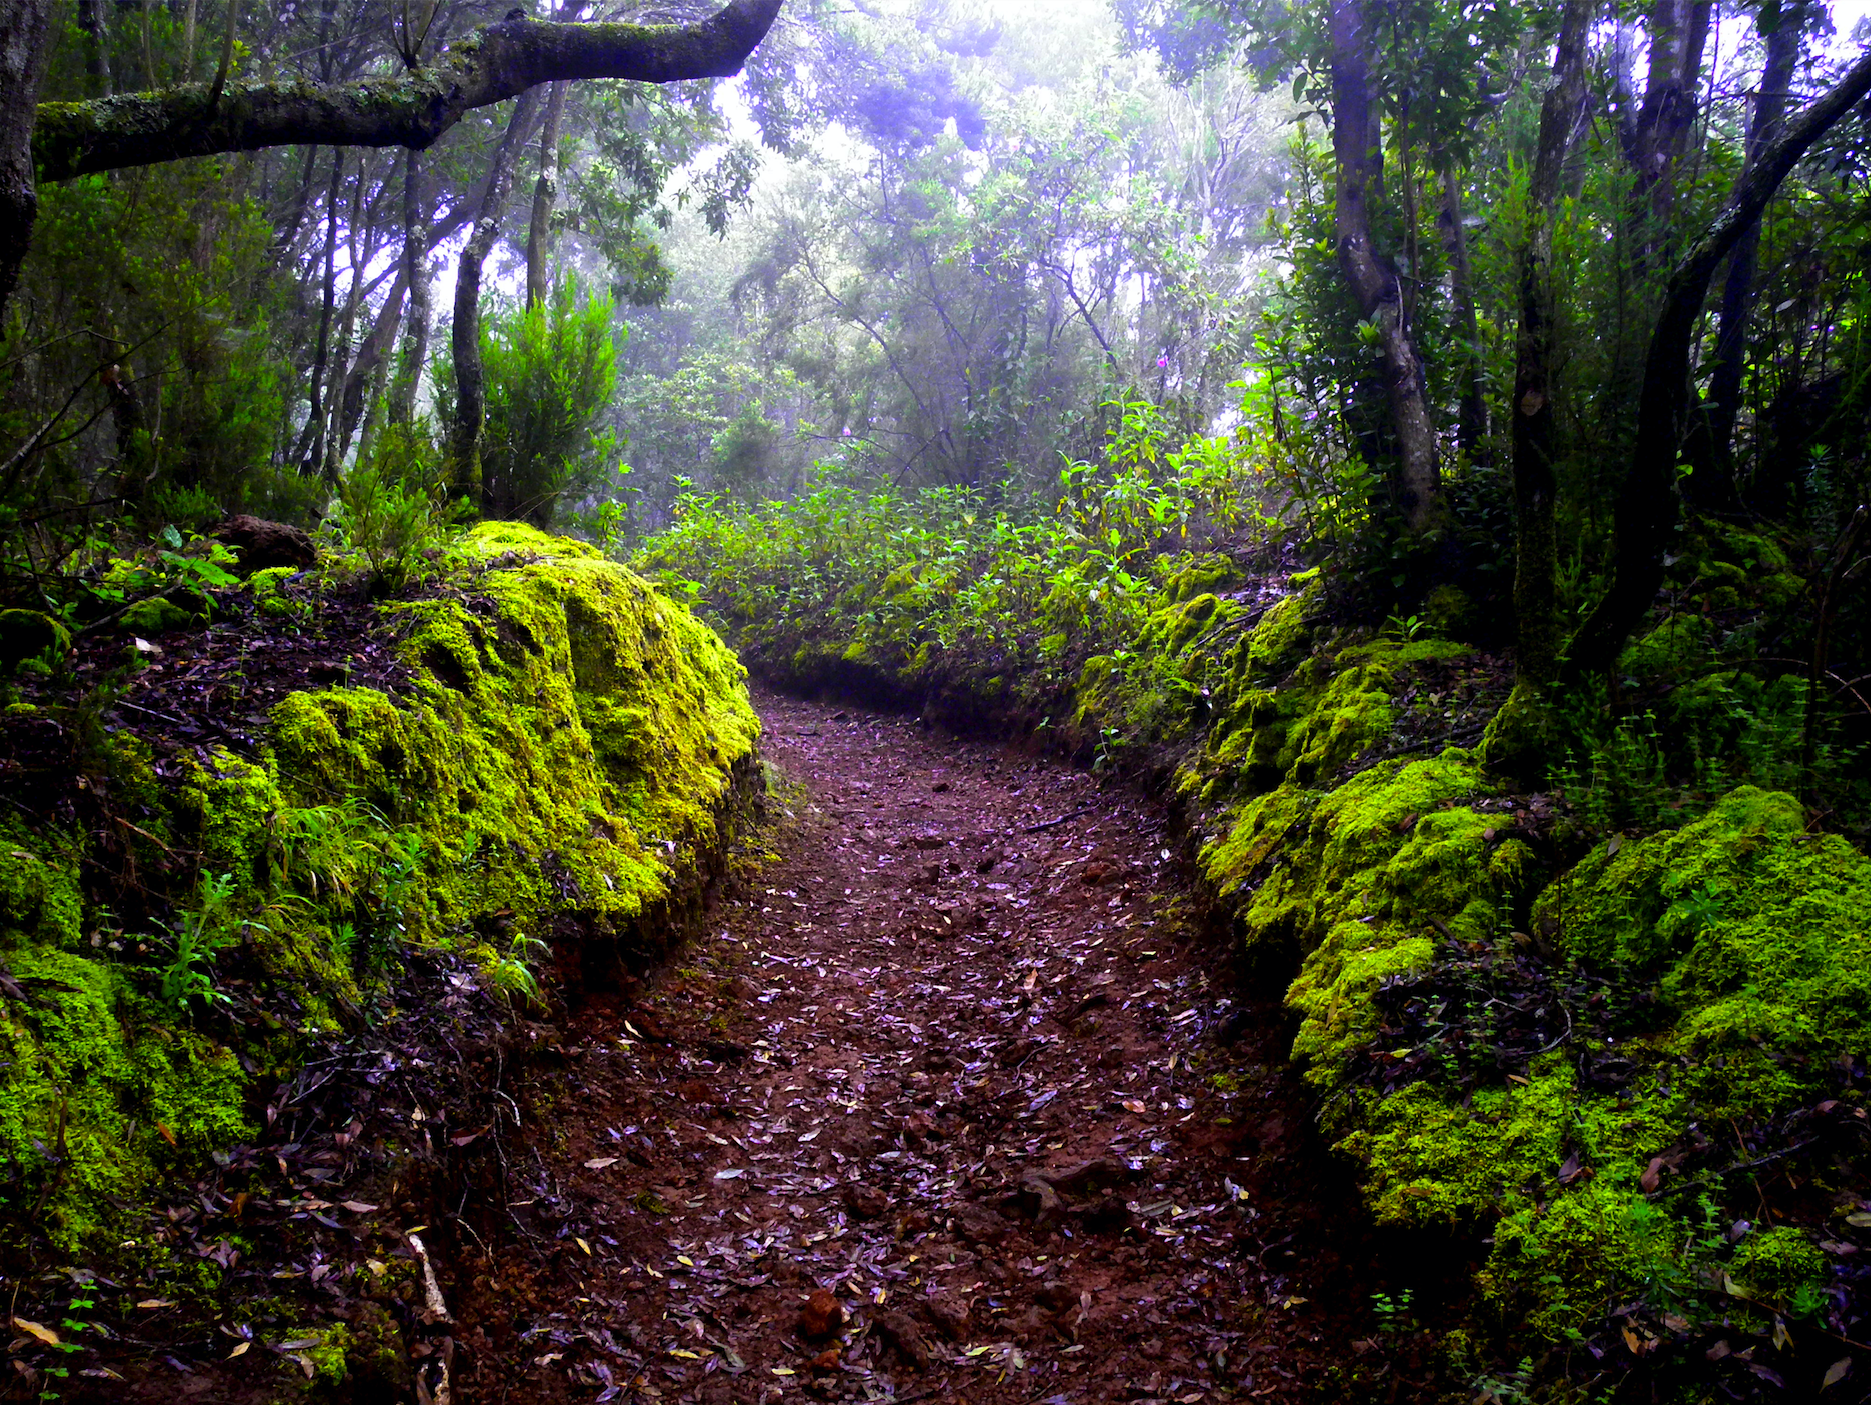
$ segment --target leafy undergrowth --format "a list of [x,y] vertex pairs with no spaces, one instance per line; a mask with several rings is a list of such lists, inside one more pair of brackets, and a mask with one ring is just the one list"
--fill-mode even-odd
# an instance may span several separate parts
[[14,682],[0,739],[0,1209],[17,1318],[36,1325],[15,1370],[42,1382],[85,1366],[84,1347],[117,1331],[177,1342],[230,1330],[291,1357],[312,1384],[371,1374],[395,1334],[420,1325],[420,1251],[372,1218],[379,1205],[432,1206],[482,1145],[498,1141],[500,1069],[525,1053],[523,1013],[639,958],[683,927],[726,848],[737,796],[751,787],[757,725],[734,657],[688,610],[586,547],[508,524],[485,524],[462,537],[426,585],[373,602],[339,566],[259,571],[243,584],[208,576],[52,640]]
[[[1236,555],[1160,550],[1166,538],[1095,531],[1083,505],[1026,518],[963,493],[870,497],[826,487],[802,500],[743,511],[697,502],[640,560],[701,596],[756,669],[782,683],[919,705],[928,717],[1042,737],[1100,768],[1128,768],[1174,792],[1204,875],[1259,977],[1282,986],[1295,1029],[1291,1055],[1317,1090],[1319,1123],[1351,1161],[1371,1218],[1427,1263],[1462,1262],[1466,1290],[1434,1310],[1445,1373],[1478,1400],[1598,1398],[1606,1389],[1668,1400],[1850,1394],[1871,1372],[1871,1294],[1857,1252],[1871,1225],[1871,1088],[1864,1063],[1871,1004],[1871,861],[1845,836],[1862,830],[1867,796],[1844,733],[1806,726],[1805,681],[1768,657],[1808,590],[1778,545],[1706,523],[1689,533],[1662,613],[1622,660],[1620,707],[1590,696],[1556,699],[1550,791],[1519,793],[1484,763],[1510,679],[1501,663],[1461,637],[1469,603],[1447,588],[1380,633],[1345,622],[1316,571],[1294,574],[1264,546]],[[1818,833],[1792,787],[1823,796],[1835,833]]]

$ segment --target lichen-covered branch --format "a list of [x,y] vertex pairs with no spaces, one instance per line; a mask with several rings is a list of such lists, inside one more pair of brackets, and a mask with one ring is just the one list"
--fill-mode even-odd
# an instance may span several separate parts
[[735,0],[704,22],[681,26],[557,23],[515,18],[486,26],[454,45],[433,66],[409,73],[329,86],[307,82],[227,83],[217,95],[212,84],[199,84],[83,102],[40,104],[32,150],[42,179],[51,180],[213,154],[313,143],[346,146],[426,148],[471,110],[495,104],[551,81],[608,78],[660,83],[734,75],[774,22],[783,0]]

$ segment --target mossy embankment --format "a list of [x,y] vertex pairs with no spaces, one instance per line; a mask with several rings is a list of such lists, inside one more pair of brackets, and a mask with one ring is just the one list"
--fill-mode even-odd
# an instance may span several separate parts
[[[1845,837],[1821,831],[1789,789],[1801,771],[1803,680],[1761,660],[1805,586],[1778,545],[1728,528],[1696,527],[1672,568],[1674,605],[1625,656],[1622,685],[1650,705],[1613,711],[1592,697],[1560,699],[1550,789],[1525,794],[1489,767],[1488,723],[1508,695],[1508,670],[1462,637],[1471,606],[1446,588],[1384,631],[1346,621],[1319,576],[1188,551],[1100,564],[1095,540],[1036,559],[1028,544],[1058,533],[991,522],[911,533],[882,509],[827,512],[823,503],[687,524],[649,545],[646,564],[692,582],[753,666],[786,685],[911,702],[940,720],[1026,731],[1106,768],[1132,767],[1177,803],[1199,867],[1251,971],[1280,993],[1292,1027],[1291,1060],[1316,1090],[1317,1126],[1348,1163],[1375,1231],[1407,1248],[1398,1279],[1418,1278],[1436,1312],[1444,1370],[1485,1398],[1568,1398],[1580,1381],[1640,1374],[1662,1399],[1701,1399],[1709,1390],[1818,1389],[1867,1311],[1851,1237],[1871,1223],[1871,1090],[1865,1066],[1871,993],[1871,861]],[[801,552],[782,575],[774,542]]]
[[[685,607],[585,546],[520,527],[487,523],[466,534],[424,588],[372,605],[337,570],[269,571],[199,602],[215,619],[186,618],[147,639],[108,629],[83,641],[78,654],[18,680],[6,718],[8,815],[0,826],[0,1207],[12,1267],[136,1258],[139,1276],[175,1272],[206,1294],[244,1241],[230,1224],[217,1269],[153,1211],[176,1182],[261,1134],[314,1079],[299,1080],[306,1052],[396,1046],[400,1024],[435,1012],[412,1007],[411,971],[446,964],[452,1005],[475,999],[519,1018],[676,935],[724,856],[738,791],[754,785],[757,726],[734,655]],[[447,1156],[446,1142],[418,1128],[372,1150],[376,1177],[395,1182],[399,1158]],[[221,1194],[268,1193],[223,1174]],[[268,663],[295,650],[312,663]]]

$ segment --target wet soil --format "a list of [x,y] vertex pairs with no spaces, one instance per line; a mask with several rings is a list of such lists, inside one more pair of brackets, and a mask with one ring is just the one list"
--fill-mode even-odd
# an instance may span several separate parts
[[760,695],[775,783],[769,852],[745,893],[714,908],[706,934],[643,985],[589,997],[556,1034],[564,1068],[528,1084],[505,1207],[452,1240],[443,1289],[455,1321],[453,1389],[459,1401],[767,1402],[810,1399],[1071,1402],[1334,1398],[1353,1383],[1389,1400],[1418,1395],[1370,1318],[1375,1279],[1350,1198],[1310,1133],[1310,1106],[1280,1065],[1287,1032],[1276,1010],[1231,989],[1223,946],[1206,932],[1161,813],[1132,794],[1041,757],[929,733],[916,722]]

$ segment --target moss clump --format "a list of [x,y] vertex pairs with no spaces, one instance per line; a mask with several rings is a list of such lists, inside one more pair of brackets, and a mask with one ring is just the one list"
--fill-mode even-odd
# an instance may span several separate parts
[[[1647,992],[1650,1027],[1616,1051],[1637,1070],[1620,1093],[1580,1087],[1567,1049],[1535,1062],[1524,1082],[1465,1088],[1433,1076],[1385,1098],[1349,1089],[1342,1147],[1359,1161],[1371,1209],[1381,1220],[1478,1232],[1490,1225],[1494,1244],[1477,1282],[1500,1328],[1554,1342],[1596,1326],[1615,1301],[1637,1299],[1692,1317],[1730,1312],[1739,1298],[1791,1314],[1815,1311],[1826,1273],[1823,1254],[1789,1226],[1748,1235],[1728,1258],[1681,1202],[1652,1196],[1643,1179],[1652,1159],[1691,1141],[1694,1125],[1765,1125],[1822,1094],[1825,1067],[1859,1055],[1871,1037],[1871,861],[1837,837],[1808,834],[1795,798],[1743,786],[1684,829],[1639,840],[1608,840],[1545,888],[1532,907],[1534,925],[1567,962]],[[1340,928],[1327,930],[1288,997],[1308,1015],[1299,1049],[1329,1076],[1340,1030],[1355,1038],[1369,988],[1352,962],[1334,962]],[[1528,881],[1530,856],[1512,853],[1502,844],[1485,865],[1499,892]],[[1344,901],[1318,885],[1289,899],[1315,926]],[[1361,868],[1392,873],[1410,846],[1377,842],[1354,859]],[[1457,858],[1438,903],[1444,913],[1475,869]],[[1308,833],[1309,876],[1324,877],[1329,851]],[[1338,794],[1321,801],[1311,829],[1324,823]],[[1366,951],[1359,956],[1396,965],[1402,957]],[[1580,1033],[1596,1054],[1608,1048],[1600,1036]],[[1443,818],[1454,837],[1466,822]],[[1418,879],[1409,891],[1438,892]],[[1381,935],[1382,918],[1362,924]]]
[[64,656],[72,647],[72,638],[65,626],[42,612],[22,609],[0,609],[0,675],[10,674],[28,661],[47,655]]
[[238,969],[271,1022],[255,1063],[290,1068],[301,1034],[343,1020],[405,943],[449,943],[485,962],[498,982],[522,967],[487,934],[545,942],[633,938],[646,918],[697,882],[704,854],[720,849],[727,795],[759,731],[734,657],[687,610],[588,548],[510,524],[485,524],[461,540],[462,568],[448,597],[383,607],[418,678],[405,696],[347,687],[289,694],[272,712],[268,753],[252,761],[221,751],[185,753],[162,784],[133,739],[110,748],[112,796],[140,807],[137,829],[152,874],[179,852],[200,856],[174,911],[142,939],[102,929],[88,939],[80,886],[81,836],[0,832],[0,951],[27,999],[0,1004],[0,1150],[9,1209],[20,1214],[44,1197],[48,1233],[73,1253],[132,1212],[172,1157],[203,1154],[249,1134],[241,1061],[190,1027],[205,988]]
[[1829,1275],[1825,1254],[1799,1230],[1790,1226],[1777,1226],[1753,1231],[1737,1245],[1728,1268],[1730,1278],[1748,1296],[1777,1306],[1794,1308],[1798,1315],[1805,1315],[1819,1305],[1821,1290]]
[[243,1109],[246,1079],[232,1053],[183,1028],[138,992],[121,967],[40,945],[8,954],[13,979],[30,994],[27,1003],[8,1002],[0,1017],[0,1157],[6,1164],[5,1208],[15,1214],[44,1201],[42,1229],[65,1252],[76,1252],[112,1223],[114,1204],[125,1207],[147,1192],[174,1148],[199,1155],[250,1133]]

